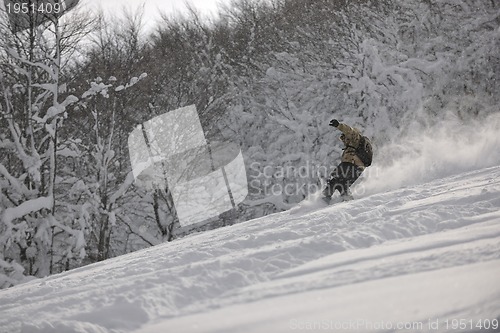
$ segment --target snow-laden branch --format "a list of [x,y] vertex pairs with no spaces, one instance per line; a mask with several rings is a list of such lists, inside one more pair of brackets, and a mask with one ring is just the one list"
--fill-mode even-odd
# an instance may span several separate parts
[[56,94],[58,89],[56,85],[52,83],[45,83],[41,84],[32,84],[32,87],[40,88],[45,90],[53,94]]
[[[40,117],[36,115],[32,116],[32,119],[36,121],[38,123],[43,124],[47,123],[48,120],[61,115],[65,113],[67,107],[79,101],[78,97],[77,97],[73,95],[69,95],[71,96],[67,96],[65,100],[61,103],[54,104],[53,106],[49,107],[46,113],[43,118],[40,118]],[[54,130],[46,128],[49,133],[50,133],[52,137],[53,135]]]
[[[49,75],[53,80],[57,81],[57,74],[53,71],[51,67],[47,65],[40,62],[32,62],[22,57],[13,49],[8,49],[8,52],[10,56],[21,62],[34,67],[38,67],[42,69],[49,74]],[[28,72],[16,66],[16,69],[20,72],[27,76],[29,76]]]
[[117,200],[125,194],[129,187],[133,184],[135,179],[132,171],[130,171],[127,175],[126,179],[125,180],[118,190],[111,196],[109,202],[110,206],[114,204]]
[[2,222],[8,225],[10,225],[12,222],[14,220],[43,209],[51,209],[53,204],[53,197],[40,197],[35,199],[29,200],[23,203],[16,207],[12,207],[5,209],[2,215]]
[[0,175],[7,179],[13,188],[19,193],[26,193],[24,186],[18,181],[18,179],[12,176],[2,163],[0,163]]
[[147,73],[143,73],[138,77],[132,77],[129,83],[126,85],[125,86],[121,85],[115,88],[115,91],[118,92],[129,88],[134,86],[135,85],[141,80],[147,77]]
[[14,220],[35,212],[45,209],[50,210],[53,204],[53,197],[39,197],[39,198],[28,200],[16,207],[12,207],[6,208],[3,212],[1,216],[1,222],[5,224],[7,228],[4,233],[0,238],[0,244],[5,244],[7,240],[11,237],[11,233],[13,228],[14,227],[12,223]]
[[85,92],[82,96],[83,99],[99,94],[99,93],[105,97],[107,97],[108,96],[107,91],[113,85],[109,84],[105,84],[102,82],[97,83],[95,82],[91,82],[91,88]]
[[52,118],[61,114],[65,112],[67,107],[72,104],[76,103],[79,99],[75,96],[71,95],[66,97],[66,98],[63,102],[52,107],[47,111],[47,115],[45,115],[49,118]]

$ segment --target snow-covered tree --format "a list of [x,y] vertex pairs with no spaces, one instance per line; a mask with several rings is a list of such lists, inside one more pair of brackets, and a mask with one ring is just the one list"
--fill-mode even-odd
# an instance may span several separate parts
[[[2,30],[7,34],[2,41],[3,56],[0,73],[1,107],[1,119],[0,148],[2,152],[0,159],[0,216],[1,220],[0,255],[2,266],[0,273],[0,286],[4,287],[12,284],[22,276],[20,267],[23,266],[25,275],[45,276],[65,268],[73,258],[82,259],[85,255],[84,246],[83,225],[76,223],[74,215],[65,213],[64,203],[58,202],[58,155],[63,144],[59,139],[59,131],[68,115],[67,109],[79,99],[67,92],[67,86],[61,79],[63,60],[62,53],[68,51],[69,45],[64,43],[75,36],[76,31],[67,24],[61,22],[60,15],[47,15],[42,19],[38,19],[39,13],[35,11],[24,16],[27,26],[3,26]],[[83,35],[88,31],[84,29],[78,32]]]

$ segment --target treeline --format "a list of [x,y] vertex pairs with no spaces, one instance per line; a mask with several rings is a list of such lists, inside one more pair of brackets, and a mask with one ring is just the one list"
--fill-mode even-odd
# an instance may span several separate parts
[[[467,0],[453,1],[278,0],[266,1],[238,0],[222,8],[217,19],[210,21],[193,11],[184,18],[164,18],[149,35],[144,34],[141,12],[127,13],[121,18],[98,17],[77,9],[54,21],[13,35],[7,24],[2,25],[0,120],[0,288],[14,285],[27,276],[44,276],[176,239],[192,232],[220,227],[286,209],[306,196],[311,184],[320,185],[316,172],[278,174],[268,170],[325,169],[341,154],[334,135],[326,125],[333,115],[361,128],[379,144],[402,133],[409,125],[451,111],[464,118],[498,111],[500,62],[498,52],[499,5],[494,1]],[[250,193],[247,199],[237,210],[226,213],[208,224],[186,228],[179,226],[169,188],[151,187],[132,178],[127,143],[128,135],[137,125],[165,112],[192,104],[196,104],[208,141],[233,141],[241,146],[245,157]]]

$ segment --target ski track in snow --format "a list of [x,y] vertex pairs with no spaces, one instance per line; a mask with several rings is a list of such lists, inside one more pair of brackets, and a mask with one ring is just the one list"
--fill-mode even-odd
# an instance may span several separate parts
[[[388,293],[393,280],[415,283],[420,275],[451,271],[439,276],[445,279],[456,270],[457,278],[465,275],[463,267],[471,266],[475,273],[488,270],[490,275],[500,274],[500,167],[492,167],[390,192],[377,194],[313,211],[313,204],[236,225],[206,232],[54,276],[34,281],[0,292],[0,332],[75,332],[102,333],[139,331],[152,333],[157,324],[165,332],[176,331],[176,326],[186,329],[186,321],[194,315],[192,323],[204,319],[203,315],[240,306],[244,312],[251,310],[253,302],[272,302],[279,298],[294,303],[294,295],[320,293],[339,293],[359,285],[386,283]],[[462,315],[487,315],[500,319],[500,287],[485,279],[485,285],[491,287],[487,298],[483,292],[476,291],[482,306],[474,312],[468,303],[450,309]],[[245,326],[244,319],[238,322],[244,332],[261,332],[254,326]],[[204,328],[191,326],[192,331],[210,332],[209,325]],[[371,305],[378,304],[384,296],[377,294]],[[446,315],[441,308],[435,314]],[[218,325],[212,332],[223,331]],[[476,282],[485,276],[477,275]]]

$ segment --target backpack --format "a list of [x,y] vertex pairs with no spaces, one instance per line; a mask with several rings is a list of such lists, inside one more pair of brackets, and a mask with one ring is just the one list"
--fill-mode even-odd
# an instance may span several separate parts
[[365,136],[361,136],[361,138],[358,146],[356,149],[356,154],[367,168],[369,166],[372,164],[373,154],[373,150],[372,145],[369,139]]

